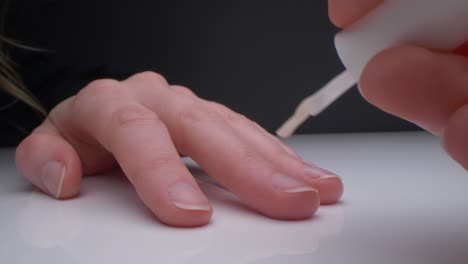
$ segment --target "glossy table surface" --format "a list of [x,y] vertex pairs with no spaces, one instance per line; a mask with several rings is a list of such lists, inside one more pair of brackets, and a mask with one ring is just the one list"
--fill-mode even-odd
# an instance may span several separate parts
[[202,171],[194,169],[194,173],[202,183],[202,188],[213,203],[214,213],[211,223],[205,227],[192,229],[173,228],[160,224],[141,203],[132,188],[120,172],[85,178],[80,197],[65,201],[56,201],[35,190],[14,168],[14,149],[0,149],[0,263],[208,263],[341,263],[352,264],[389,263],[434,264],[438,263],[468,264],[468,173],[448,158],[435,137],[424,133],[411,133],[350,134],[332,135],[307,135],[294,137],[287,142],[305,158],[341,175],[346,186],[342,202],[336,205],[321,207],[313,218],[302,221],[279,221],[266,218],[253,212],[241,205],[233,195],[214,185]]

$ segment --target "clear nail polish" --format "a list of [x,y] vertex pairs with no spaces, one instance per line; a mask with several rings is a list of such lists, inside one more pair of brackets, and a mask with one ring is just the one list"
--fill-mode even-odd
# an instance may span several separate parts
[[171,201],[175,206],[182,209],[189,210],[209,211],[211,207],[210,206],[209,202],[200,191],[189,183],[182,182],[178,182],[171,186],[168,190],[168,194]]
[[317,190],[303,182],[299,180],[286,175],[278,174],[279,175],[275,175],[272,179],[273,186],[277,189],[284,192],[289,193],[296,193],[309,192],[314,191],[312,192],[317,192]]
[[58,199],[61,194],[63,182],[66,172],[65,166],[61,162],[55,161],[48,161],[44,166],[42,170],[41,180],[44,187],[49,194]]
[[305,169],[306,175],[313,179],[322,179],[337,178],[338,176],[331,172],[321,168],[319,167],[313,166]]

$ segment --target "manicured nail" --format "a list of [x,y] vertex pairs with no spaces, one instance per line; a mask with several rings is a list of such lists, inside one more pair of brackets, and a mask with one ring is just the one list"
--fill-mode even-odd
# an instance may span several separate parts
[[310,166],[305,169],[305,171],[308,177],[312,179],[322,179],[339,178],[336,174],[311,164],[309,164]]
[[63,182],[65,175],[66,171],[65,166],[61,163],[57,161],[50,161],[43,167],[41,180],[44,187],[48,193],[58,199],[60,196],[62,189]]
[[279,174],[274,176],[272,180],[273,184],[273,186],[281,191],[288,193],[297,193],[315,191],[313,192],[318,192],[317,190],[303,182],[297,179],[284,175]]
[[168,193],[169,197],[174,205],[179,208],[187,210],[197,210],[208,211],[210,210],[210,206],[209,202],[203,195],[199,190],[190,184],[183,182],[178,182],[169,188]]

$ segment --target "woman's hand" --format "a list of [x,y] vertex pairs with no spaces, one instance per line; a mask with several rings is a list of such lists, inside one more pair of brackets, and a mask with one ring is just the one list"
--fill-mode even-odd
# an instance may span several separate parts
[[233,192],[250,207],[267,216],[282,219],[298,219],[310,217],[318,208],[320,203],[336,203],[344,190],[339,177],[305,162],[292,150],[255,123],[219,104],[198,98],[187,88],[169,85],[163,77],[151,72],[144,72],[121,82],[113,80],[98,80],[91,83],[76,95],[64,101],[54,108],[44,123],[40,126],[17,147],[16,159],[18,168],[30,181],[46,193],[61,199],[76,196],[79,192],[82,175],[98,174],[120,166],[147,207],[164,223],[179,226],[196,226],[208,223],[213,212],[208,200],[200,190],[192,176],[180,158],[179,153],[189,156],[199,164],[208,173]]
[[[364,70],[360,82],[361,91],[366,99],[383,110],[408,120],[441,137],[444,146],[449,154],[466,169],[468,169],[468,42],[454,52],[444,52],[429,50],[422,47],[408,46],[395,47],[382,52],[372,59]],[[329,0],[329,15],[334,24],[340,27],[346,27],[380,4],[383,0]]]

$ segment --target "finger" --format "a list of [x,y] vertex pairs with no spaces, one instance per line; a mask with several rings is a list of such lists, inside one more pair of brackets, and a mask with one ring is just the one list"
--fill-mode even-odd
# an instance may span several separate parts
[[[298,154],[291,148],[269,133],[258,124],[249,120],[243,116],[231,110],[225,106],[221,104],[215,102],[209,101],[204,100],[198,97],[189,89],[185,87],[177,85],[171,85],[171,88],[175,91],[195,99],[196,100],[200,100],[205,103],[209,105],[223,117],[225,121],[229,123],[230,120],[239,119],[240,121],[244,121],[248,122],[245,125],[249,126],[249,130],[254,130],[258,133],[255,134],[261,134],[262,136],[261,140],[264,140],[263,136],[264,137],[268,138],[270,145],[281,148],[289,154],[297,158],[300,158]],[[245,131],[237,130],[237,132],[242,134]],[[252,135],[256,138],[258,138],[257,135]]]
[[96,175],[104,173],[118,166],[112,154],[105,149],[92,137],[86,134],[80,126],[82,124],[76,124],[75,119],[72,112],[74,108],[75,96],[72,96],[55,107],[51,112],[49,116],[50,120],[52,120],[55,128],[61,135],[74,149],[80,158],[82,171],[83,176],[90,175]]
[[113,154],[124,172],[132,183],[141,199],[152,212],[163,222],[170,225],[183,226],[198,226],[208,223],[211,216],[211,207],[209,202],[200,190],[192,176],[179,157],[167,129],[155,113],[134,101],[130,95],[133,89],[124,89],[120,82],[98,81],[89,85],[78,94],[75,104],[77,119],[83,128]]
[[[205,103],[209,105],[223,117],[226,122],[230,123],[230,120],[234,121],[239,121],[245,125],[249,127],[249,132],[254,129],[257,133],[250,135],[262,141],[268,138],[269,144],[267,144],[277,148],[281,148],[289,154],[297,158],[300,158],[298,154],[291,148],[269,133],[258,124],[249,120],[245,117],[231,110],[225,106],[216,102],[208,101],[199,98],[189,89],[185,87],[176,85],[172,85],[171,88],[175,91],[195,99],[196,100],[200,100]],[[242,134],[245,131],[241,130],[245,127],[234,127],[237,131],[237,132]],[[257,135],[259,134],[263,135],[260,137]],[[238,122],[234,122],[237,124]]]
[[340,177],[311,163],[304,162],[297,153],[259,126],[259,125],[236,113],[224,106],[219,104],[210,102],[210,106],[217,110],[227,123],[232,126],[239,136],[240,136],[251,146],[257,150],[270,162],[282,171],[294,171],[294,167],[299,167],[303,165],[310,166],[306,170],[306,174],[300,174],[302,180],[308,183],[319,191],[321,204],[332,204],[338,202],[343,192],[343,184]]
[[468,57],[468,41],[466,42],[457,49],[456,49],[454,53],[457,54],[467,57]]
[[16,163],[19,170],[24,175],[36,186],[46,193],[57,199],[71,198],[79,193],[82,175],[80,159],[74,149],[59,133],[49,118],[48,118],[25,139],[20,144],[16,150]]
[[360,83],[361,90],[366,99],[380,108],[388,112],[413,122],[435,134],[439,134],[441,130],[445,128],[450,117],[455,111],[468,102],[468,60],[463,56],[430,51],[422,48],[410,46],[404,46],[387,50],[381,53],[371,60],[364,70]]
[[468,132],[468,104],[459,108],[450,118],[442,134],[442,143],[445,148],[452,158],[458,162],[468,171],[468,142],[467,138]]
[[295,158],[300,159],[300,156],[291,148],[280,141],[272,135],[266,131],[259,125],[256,123],[251,121],[246,117],[231,110],[225,106],[215,102],[202,101],[219,113],[226,123],[232,126],[236,132],[240,135],[244,135],[246,139],[256,146],[263,154],[285,152]]
[[344,28],[350,25],[366,14],[384,1],[382,0],[328,0],[329,16],[331,20],[336,26]]
[[[309,217],[316,211],[319,205],[319,195],[317,190],[300,180],[298,174],[305,174],[303,164],[293,172],[283,172],[274,167],[254,148],[241,139],[219,114],[198,101],[189,96],[184,96],[170,89],[166,90],[150,88],[154,86],[151,76],[137,75],[125,81],[126,85],[134,87],[141,87],[137,91],[148,91],[137,94],[139,101],[156,112],[167,126],[178,150],[188,155],[204,168],[207,173],[213,176],[222,184],[239,196],[247,205],[268,216],[283,219],[299,219]],[[153,96],[149,97],[144,95],[153,92]]]

